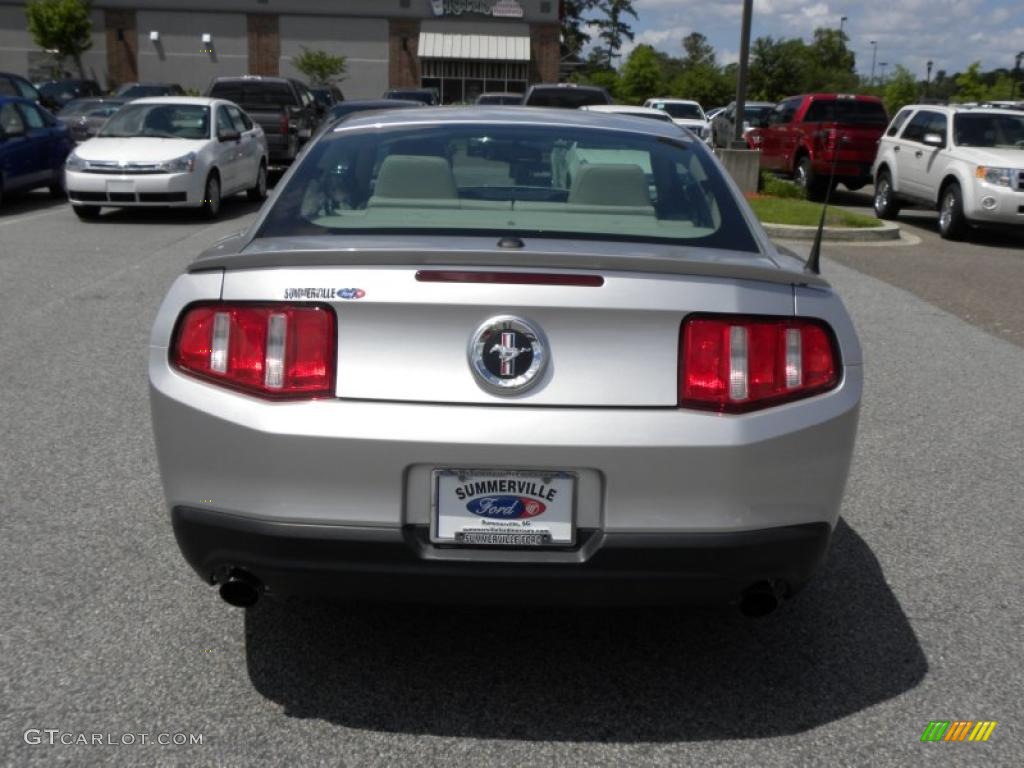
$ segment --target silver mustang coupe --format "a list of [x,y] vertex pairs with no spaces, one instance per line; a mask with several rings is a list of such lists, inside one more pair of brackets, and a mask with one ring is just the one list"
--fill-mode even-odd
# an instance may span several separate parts
[[823,558],[838,516],[855,438],[862,387],[861,350],[848,314],[830,285],[772,244],[707,147],[668,123],[574,110],[432,108],[352,118],[321,134],[288,173],[249,230],[206,250],[172,286],[155,320],[149,351],[152,417],[161,474],[175,536],[187,561],[233,605],[309,593],[404,601],[563,602],[739,601],[748,614],[765,614],[804,585]]

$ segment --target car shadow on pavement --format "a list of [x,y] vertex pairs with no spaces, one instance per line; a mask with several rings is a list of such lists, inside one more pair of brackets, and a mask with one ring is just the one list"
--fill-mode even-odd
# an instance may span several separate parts
[[55,198],[45,191],[33,191],[24,193],[4,194],[0,208],[0,219],[26,214],[40,213],[66,206],[68,201],[60,198]]
[[263,601],[246,613],[247,668],[255,688],[293,717],[321,719],[347,727],[389,732],[497,739],[619,742],[736,739],[799,733],[895,697],[919,684],[928,670],[927,660],[872,551],[848,525],[840,521],[827,562],[803,594],[766,619],[748,620],[727,608],[567,610],[385,606],[349,606],[318,602],[278,603]]

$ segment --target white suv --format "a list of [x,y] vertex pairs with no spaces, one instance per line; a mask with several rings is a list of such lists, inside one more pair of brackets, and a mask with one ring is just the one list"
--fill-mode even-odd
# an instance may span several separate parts
[[873,169],[875,184],[874,208],[877,216],[884,219],[894,218],[903,205],[920,205],[938,209],[940,235],[949,240],[962,238],[970,225],[1024,225],[1024,111],[954,106],[917,105],[904,107],[894,118],[881,140]]
[[696,101],[670,98],[651,98],[644,102],[644,107],[656,109],[667,113],[675,124],[688,129],[705,142],[710,143],[711,139],[711,126],[700,104]]

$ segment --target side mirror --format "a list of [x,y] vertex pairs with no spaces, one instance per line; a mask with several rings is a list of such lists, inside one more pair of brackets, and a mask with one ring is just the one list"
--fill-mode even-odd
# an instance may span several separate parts
[[218,133],[218,141],[223,142],[236,141],[240,140],[241,136],[240,132],[233,130],[223,130]]
[[923,136],[922,143],[928,146],[939,148],[944,147],[946,142],[943,136],[937,133],[928,133]]

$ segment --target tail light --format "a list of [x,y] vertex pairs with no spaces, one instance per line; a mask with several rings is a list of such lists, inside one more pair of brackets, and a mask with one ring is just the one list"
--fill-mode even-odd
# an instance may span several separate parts
[[315,305],[265,304],[235,304],[219,302],[192,306],[181,316],[171,349],[171,361],[185,372],[220,385],[263,397],[278,399],[328,397],[333,395],[334,386],[336,335],[334,312],[330,308]]
[[287,138],[290,131],[290,119],[287,110],[283,110],[280,116],[279,128],[281,135]]
[[680,336],[679,371],[679,404],[683,407],[706,409],[734,413],[755,410],[825,392],[838,386],[841,366],[834,334],[825,322],[814,319],[695,315],[684,320]]

